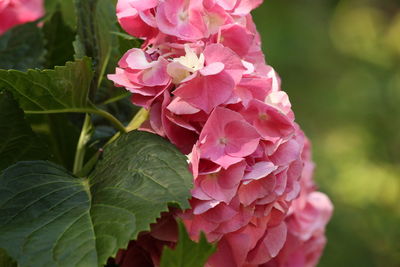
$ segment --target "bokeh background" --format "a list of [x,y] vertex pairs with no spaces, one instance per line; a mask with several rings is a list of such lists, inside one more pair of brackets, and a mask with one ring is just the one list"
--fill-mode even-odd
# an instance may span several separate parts
[[400,267],[400,0],[267,0],[253,14],[263,40],[263,47],[268,63],[276,69],[282,78],[282,87],[289,95],[298,121],[313,143],[314,160],[317,164],[316,177],[320,190],[326,192],[335,204],[335,212],[327,230],[328,242],[319,267],[367,266]]

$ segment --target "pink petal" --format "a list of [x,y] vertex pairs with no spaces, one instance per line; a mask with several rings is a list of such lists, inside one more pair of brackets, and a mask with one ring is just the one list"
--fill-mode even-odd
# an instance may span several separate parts
[[286,239],[287,232],[286,223],[282,223],[277,226],[268,229],[266,234],[261,242],[257,245],[255,249],[250,252],[248,256],[248,261],[254,264],[261,264],[265,263],[277,255],[282,248]]
[[230,76],[224,71],[215,75],[207,76],[199,76],[180,86],[174,91],[174,95],[178,96],[187,102],[195,107],[203,110],[207,113],[211,113],[212,109],[228,100],[228,98],[232,95],[234,86],[234,82]]
[[225,65],[221,62],[213,62],[202,69],[201,68],[200,73],[204,76],[214,75],[219,73],[224,69]]
[[277,166],[270,162],[266,162],[265,161],[261,162],[258,162],[252,166],[251,165],[252,170],[244,175],[243,179],[249,181],[245,181],[242,183],[247,184],[252,180],[257,180],[261,178],[265,177],[277,169]]

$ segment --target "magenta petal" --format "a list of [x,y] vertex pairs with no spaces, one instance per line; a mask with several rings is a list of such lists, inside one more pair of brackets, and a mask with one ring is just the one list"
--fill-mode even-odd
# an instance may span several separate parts
[[225,127],[225,134],[228,140],[228,143],[225,149],[226,153],[231,156],[236,157],[244,157],[249,155],[255,151],[259,143],[260,137],[256,130],[251,125],[244,121],[234,121],[229,123]]
[[286,165],[295,160],[299,157],[301,150],[299,143],[292,139],[280,145],[275,153],[271,156],[271,160],[277,165]]
[[233,79],[224,71],[215,75],[205,76],[199,76],[183,84],[176,89],[173,93],[177,96],[181,97],[185,101],[194,106],[205,111],[206,113],[210,113],[212,109],[228,100],[228,98],[233,94],[234,84],[235,86]]
[[193,214],[201,214],[207,211],[212,208],[216,207],[220,202],[221,201],[213,200],[209,200],[207,201],[202,201],[197,204],[194,208],[193,210]]
[[256,248],[249,253],[248,260],[253,264],[261,264],[265,263],[269,260],[277,255],[282,248],[286,239],[287,231],[286,224],[281,222],[278,226],[268,229],[266,234],[260,243],[256,247]]
[[200,177],[201,181],[200,184],[202,191],[214,199],[229,203],[236,194],[240,182],[243,175],[245,164],[246,163],[242,162],[231,166],[227,169],[223,169],[218,173],[211,174]]
[[243,180],[249,180],[243,183],[246,184],[250,182],[252,180],[257,180],[261,178],[265,177],[277,169],[277,166],[270,162],[265,162],[258,162],[252,166],[251,165],[252,170],[244,175]]
[[239,83],[246,68],[243,65],[241,60],[236,53],[229,48],[225,47],[221,44],[212,44],[208,45],[204,51],[206,61],[206,65],[216,62],[221,62],[225,65],[225,70],[231,77],[234,81],[235,85]]
[[219,62],[214,62],[201,69],[200,72],[203,76],[215,75],[219,73],[223,70],[224,70],[225,65],[223,63]]

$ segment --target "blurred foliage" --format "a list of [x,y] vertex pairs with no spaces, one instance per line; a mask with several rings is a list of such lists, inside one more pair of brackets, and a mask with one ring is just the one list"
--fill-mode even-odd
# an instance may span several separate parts
[[400,266],[400,79],[400,2],[396,0],[326,0],[322,1],[306,0],[269,0],[254,12],[255,20],[262,37],[268,63],[278,71],[282,79],[282,87],[289,95],[299,122],[313,143],[314,159],[317,163],[316,178],[321,190],[327,193],[335,203],[335,213],[327,229],[328,243],[319,267],[344,266]]

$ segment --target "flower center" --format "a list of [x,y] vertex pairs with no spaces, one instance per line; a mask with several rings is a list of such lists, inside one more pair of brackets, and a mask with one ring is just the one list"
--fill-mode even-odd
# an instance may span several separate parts
[[180,11],[179,18],[182,22],[185,22],[187,20],[188,16],[188,11],[186,10],[181,12]]
[[190,72],[194,72],[203,68],[205,59],[203,53],[198,56],[197,55],[193,49],[191,49],[189,45],[184,45],[186,54],[185,55],[173,60],[178,62],[184,66],[190,69],[191,69]]
[[200,69],[204,68],[205,59],[202,53],[198,56],[195,52],[189,45],[185,44],[184,48],[186,53],[185,55],[178,58],[174,58],[172,61],[180,64],[173,64],[173,66],[170,64],[167,70],[168,74],[173,78],[173,83],[178,84],[187,77]]
[[265,121],[269,119],[269,118],[268,114],[264,113],[260,113],[259,115],[259,119],[263,121]]
[[220,137],[218,141],[220,143],[218,144],[225,145],[228,143],[228,139],[225,137]]

